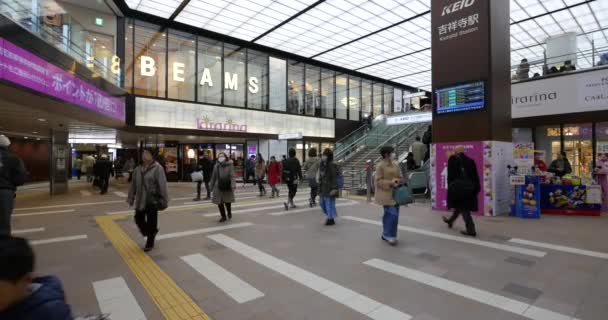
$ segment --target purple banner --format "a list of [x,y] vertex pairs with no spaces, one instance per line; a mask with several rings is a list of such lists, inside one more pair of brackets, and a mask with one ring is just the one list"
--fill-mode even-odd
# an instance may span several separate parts
[[124,99],[115,97],[87,82],[78,78],[70,73],[59,68],[52,64],[0,37],[0,78],[11,82],[74,104],[86,109],[124,122],[125,118],[125,104]]

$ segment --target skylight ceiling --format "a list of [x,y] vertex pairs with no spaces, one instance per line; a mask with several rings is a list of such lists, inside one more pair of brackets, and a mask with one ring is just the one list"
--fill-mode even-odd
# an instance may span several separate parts
[[[430,35],[430,0],[204,0],[190,0],[181,11],[174,12],[180,6],[181,0],[126,0],[130,8],[166,18],[177,12],[175,21],[260,44],[411,86],[429,90],[431,85]],[[591,42],[598,49],[608,50],[608,0],[511,0],[511,61],[515,66],[524,57],[532,61],[542,61],[546,38],[568,32],[578,33],[579,56],[576,66],[584,68],[592,65]],[[541,72],[533,67],[533,72]]]

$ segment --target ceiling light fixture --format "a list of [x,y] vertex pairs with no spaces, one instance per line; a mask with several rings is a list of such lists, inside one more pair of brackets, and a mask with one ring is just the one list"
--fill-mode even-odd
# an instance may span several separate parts
[[31,132],[34,134],[38,134],[38,132],[36,131]]

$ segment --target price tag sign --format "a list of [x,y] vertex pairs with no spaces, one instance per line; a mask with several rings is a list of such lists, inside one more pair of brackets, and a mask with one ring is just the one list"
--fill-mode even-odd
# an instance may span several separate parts
[[510,185],[525,185],[525,176],[521,175],[514,175],[510,176]]
[[602,202],[602,190],[600,185],[587,185],[586,192],[586,198],[585,202],[588,204],[601,204]]

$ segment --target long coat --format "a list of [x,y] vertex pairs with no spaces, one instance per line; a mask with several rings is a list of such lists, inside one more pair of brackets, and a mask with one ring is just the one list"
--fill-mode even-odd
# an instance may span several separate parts
[[453,155],[448,159],[448,185],[455,180],[463,177],[463,170],[467,178],[471,179],[474,187],[474,193],[462,201],[458,201],[449,197],[449,191],[448,194],[448,208],[474,211],[478,211],[478,205],[477,196],[481,189],[480,186],[479,177],[475,161],[464,154],[459,154]]
[[[234,191],[236,187],[235,173],[234,168],[232,161],[228,161],[222,164],[217,163],[213,171],[210,183],[210,188],[213,193],[212,198],[212,202],[215,204],[231,203],[235,201]],[[231,190],[227,191],[223,191],[219,189],[219,182],[220,178],[223,179],[229,178],[231,182]]]
[[146,168],[139,166],[134,170],[132,182],[129,189],[127,201],[130,205],[134,206],[136,210],[142,210],[146,209],[146,198],[154,194],[158,194],[164,202],[169,202],[168,190],[165,172],[160,164],[155,162]]
[[268,165],[268,183],[271,185],[275,185],[279,183],[280,182],[281,172],[281,166],[279,162],[275,161],[270,161]]
[[393,198],[393,181],[396,179],[400,179],[404,182],[402,178],[401,171],[397,162],[393,161],[388,162],[383,160],[376,166],[375,179],[375,203],[382,206],[395,206],[396,202]]

